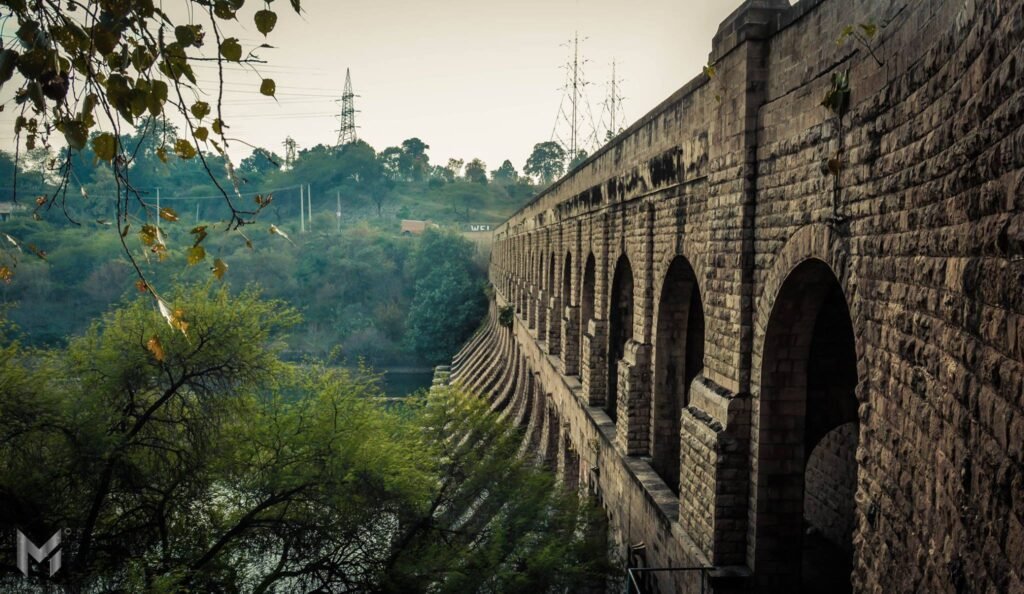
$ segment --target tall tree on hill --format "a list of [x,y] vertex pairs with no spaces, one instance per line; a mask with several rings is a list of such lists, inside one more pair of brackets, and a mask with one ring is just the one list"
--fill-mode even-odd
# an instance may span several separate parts
[[387,147],[378,154],[378,160],[386,177],[393,181],[400,181],[404,179],[404,175],[402,167],[403,150],[398,147]]
[[563,148],[553,140],[536,144],[524,167],[524,172],[528,175],[534,176],[543,184],[548,185],[564,173],[566,154]]
[[467,181],[487,185],[487,174],[486,165],[482,160],[475,158],[466,165],[465,172],[465,177]]
[[239,167],[239,172],[246,175],[261,177],[271,172],[279,170],[283,162],[282,158],[271,151],[257,146],[250,155],[241,161]]
[[448,181],[454,181],[454,179],[460,176],[464,165],[464,160],[462,159],[450,158],[447,163],[446,167],[451,173],[452,178]]
[[511,161],[506,159],[498,169],[491,171],[491,178],[493,182],[504,185],[514,184],[518,180],[519,175]]
[[399,164],[400,171],[405,179],[415,181],[421,181],[426,178],[430,170],[429,157],[425,152],[430,147],[420,139],[413,137],[402,142]]

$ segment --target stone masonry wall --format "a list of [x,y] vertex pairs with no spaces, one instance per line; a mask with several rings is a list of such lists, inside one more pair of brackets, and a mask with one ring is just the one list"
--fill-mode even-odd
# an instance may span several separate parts
[[[800,0],[746,0],[721,26],[711,45],[715,77],[699,75],[496,229],[489,273],[498,306],[515,305],[514,328],[493,330],[517,347],[486,338],[467,345],[466,357],[492,360],[461,371],[465,383],[480,369],[492,398],[519,398],[503,381],[519,363],[557,419],[547,420],[546,458],[551,462],[556,429],[573,462],[556,464],[584,489],[601,494],[620,553],[642,542],[648,567],[711,566],[713,591],[789,591],[797,578],[785,560],[795,545],[780,537],[778,501],[800,501],[830,473],[855,472],[855,490],[803,505],[805,515],[852,504],[852,522],[833,532],[853,552],[852,584],[856,592],[1024,592],[1024,192],[1024,2],[1007,0]],[[807,349],[823,279],[839,287],[855,340],[857,384],[853,468],[815,460],[803,480],[779,483],[777,477],[802,473],[788,460],[809,458],[815,443],[804,443]],[[680,416],[680,494],[676,496],[650,465],[654,406],[657,317],[668,268],[681,259],[692,268],[703,309],[704,359]],[[633,269],[632,331],[625,358],[613,369],[607,364],[612,276],[621,256]],[[840,119],[820,104],[836,73],[849,73],[849,111]],[[661,592],[699,591],[691,574],[663,574],[654,581]],[[866,23],[879,27],[870,41],[835,43],[844,28]],[[609,384],[618,386],[617,422],[603,409]],[[780,329],[797,298],[806,301],[805,316]],[[592,293],[584,288],[584,266],[591,256],[595,264]],[[839,156],[839,176],[823,172],[823,163]],[[518,361],[496,362],[508,352],[517,352]]]

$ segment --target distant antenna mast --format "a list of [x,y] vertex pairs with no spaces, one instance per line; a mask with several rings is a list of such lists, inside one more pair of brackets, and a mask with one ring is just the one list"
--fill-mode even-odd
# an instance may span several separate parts
[[284,170],[290,170],[293,168],[296,161],[296,143],[292,137],[287,136],[283,144],[285,148],[285,157]]
[[344,88],[341,101],[340,124],[338,132],[338,137],[335,148],[339,148],[347,144],[354,142],[358,139],[356,131],[355,117],[356,111],[354,107],[354,98],[358,96],[354,94],[349,69],[346,69],[346,76]]
[[624,99],[619,93],[619,85],[622,81],[617,78],[617,64],[614,59],[611,64],[612,72],[611,80],[609,86],[609,94],[605,104],[605,108],[608,114],[604,142],[609,141],[622,131],[625,125],[625,117],[622,111],[622,104]]

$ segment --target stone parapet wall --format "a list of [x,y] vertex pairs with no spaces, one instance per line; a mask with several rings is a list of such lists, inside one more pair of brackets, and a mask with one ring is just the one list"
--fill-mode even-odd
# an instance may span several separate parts
[[[643,543],[648,566],[699,563],[722,567],[714,590],[787,591],[800,576],[790,550],[801,537],[800,514],[852,553],[851,580],[855,592],[1024,592],[1024,212],[1024,3],[990,0],[804,0],[747,0],[723,24],[712,45],[715,78],[695,78],[496,229],[489,274],[499,303],[513,303],[518,315],[508,337],[557,416],[560,454],[552,454],[555,420],[547,420],[545,460],[564,470],[576,466],[579,487],[600,492],[623,554],[631,544]],[[701,361],[669,361],[685,381],[658,381],[659,356],[659,316],[675,299],[665,283],[677,263],[685,262],[696,296],[664,319],[683,336],[700,320]],[[611,303],[617,261],[628,259],[632,276],[630,338],[621,360],[609,362]],[[841,119],[820,104],[836,73],[849,72],[849,110]],[[653,442],[679,433],[679,458],[674,465],[655,458]],[[848,423],[857,444],[814,449],[830,430]],[[835,43],[844,27],[877,24],[873,40]],[[848,351],[827,345],[831,326],[849,328]],[[835,386],[816,387],[815,364],[835,368]],[[614,423],[604,409],[609,387],[618,387]],[[658,473],[678,466],[678,494]],[[683,581],[664,584],[661,591],[689,591]],[[838,156],[838,176],[822,170]]]

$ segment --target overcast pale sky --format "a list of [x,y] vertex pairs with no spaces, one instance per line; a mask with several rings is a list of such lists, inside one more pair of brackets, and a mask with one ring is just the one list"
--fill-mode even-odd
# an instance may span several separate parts
[[[251,72],[234,72],[226,82],[226,121],[231,127],[231,135],[281,153],[284,138],[290,134],[301,148],[336,142],[339,106],[346,66],[351,69],[356,94],[358,135],[379,150],[416,135],[429,145],[432,162],[444,164],[449,157],[483,159],[492,170],[508,157],[520,171],[534,143],[550,139],[562,96],[569,40],[579,31],[593,119],[598,121],[608,90],[612,60],[616,59],[626,121],[630,124],[702,70],[719,23],[740,4],[740,0],[527,0],[516,2],[492,2],[477,0],[303,0],[303,16],[295,15],[284,1],[273,4],[281,17],[269,41],[276,49],[261,50],[260,56],[270,62],[259,70],[277,81],[278,102],[258,95],[259,78]],[[255,7],[246,5],[236,34],[247,47],[263,42],[251,20]],[[0,114],[0,148],[11,150],[13,109]],[[251,150],[236,141],[231,150],[237,159]],[[213,82],[213,66],[203,66],[201,80]],[[14,93],[8,84],[3,99]]]

